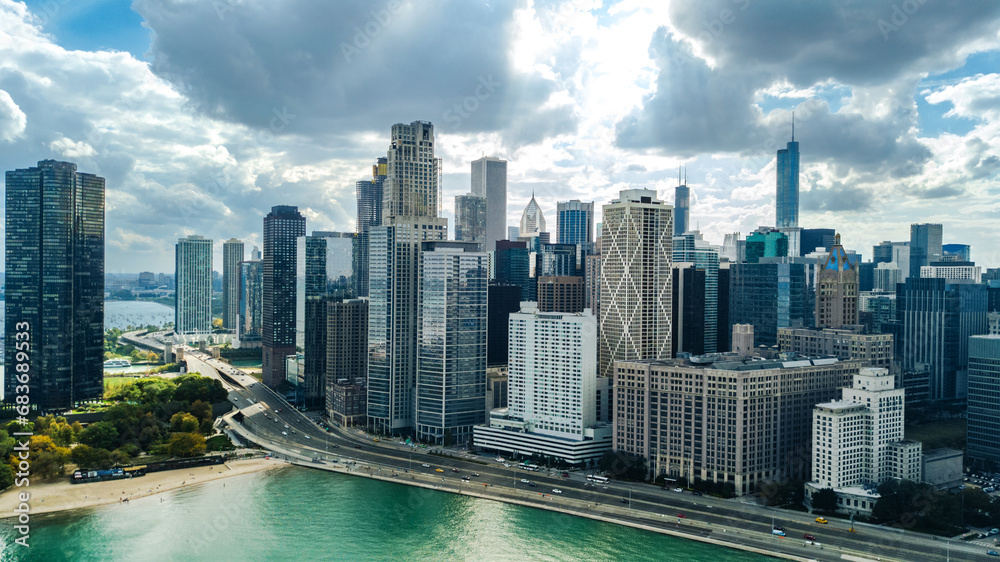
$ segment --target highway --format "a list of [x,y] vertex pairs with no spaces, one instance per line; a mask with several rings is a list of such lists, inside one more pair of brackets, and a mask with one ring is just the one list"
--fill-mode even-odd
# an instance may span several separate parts
[[[849,522],[831,518],[828,524],[817,523],[813,515],[746,504],[737,499],[726,500],[670,491],[646,484],[627,484],[614,481],[606,485],[588,483],[583,475],[575,473],[569,478],[508,467],[484,456],[473,459],[442,457],[409,446],[375,441],[357,431],[337,428],[330,434],[295,409],[271,389],[233,367],[195,351],[186,351],[190,371],[221,378],[230,391],[229,399],[242,413],[245,428],[260,437],[258,444],[292,451],[303,458],[324,462],[356,463],[354,470],[369,467],[383,475],[440,482],[444,488],[454,487],[549,506],[554,502],[569,513],[603,513],[618,519],[754,546],[795,557],[820,560],[841,560],[842,553],[877,560],[989,560],[984,547],[948,540],[939,540],[927,535],[865,525],[856,526],[856,532],[848,532]],[[786,537],[772,536],[772,516],[775,525],[785,528]],[[817,544],[806,544],[803,534],[815,535]],[[529,479],[535,486],[521,482]]]

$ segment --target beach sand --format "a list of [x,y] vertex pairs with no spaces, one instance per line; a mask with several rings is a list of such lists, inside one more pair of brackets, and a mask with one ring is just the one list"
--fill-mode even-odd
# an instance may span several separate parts
[[32,515],[118,503],[125,498],[132,500],[183,487],[219,479],[290,466],[287,462],[275,459],[254,459],[230,461],[225,464],[152,473],[142,477],[93,483],[71,484],[68,477],[37,483],[32,482],[28,487],[12,487],[0,494],[0,515],[9,517],[19,502],[18,494],[26,492],[30,494],[29,504]]

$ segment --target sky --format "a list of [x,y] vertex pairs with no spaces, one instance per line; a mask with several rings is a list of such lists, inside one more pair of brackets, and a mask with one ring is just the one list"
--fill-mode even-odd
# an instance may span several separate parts
[[971,243],[973,260],[985,267],[1000,266],[1000,25],[1000,3],[991,0],[815,1],[708,0],[703,2],[494,0],[377,1],[237,0],[0,0],[0,170],[25,168],[49,158],[76,162],[80,171],[106,177],[106,272],[172,272],[176,239],[195,233],[216,240],[215,270],[221,270],[222,241],[235,237],[260,246],[263,217],[273,205],[297,205],[307,218],[307,230],[355,231],[355,183],[370,176],[371,164],[388,149],[391,125],[421,120],[435,123],[436,154],[444,160],[444,216],[453,217],[454,196],[469,192],[471,161],[485,154],[503,157],[508,163],[508,224],[516,225],[533,192],[554,232],[556,202],[574,199],[596,202],[597,213],[623,189],[651,188],[671,204],[679,166],[686,166],[692,201],[690,220],[715,245],[727,234],[774,224],[775,152],[791,139],[792,111],[801,155],[801,227],[837,229],[845,246],[870,259],[872,245],[883,240],[908,240],[911,223],[943,223],[945,243]]

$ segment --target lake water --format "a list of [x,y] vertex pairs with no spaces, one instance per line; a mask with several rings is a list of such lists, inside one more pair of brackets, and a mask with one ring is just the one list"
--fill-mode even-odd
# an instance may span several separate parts
[[212,482],[122,504],[31,518],[30,549],[14,545],[10,519],[0,523],[0,536],[4,545],[0,561],[52,560],[232,560],[236,560],[493,561],[686,561],[741,562],[773,560],[764,556],[552,512],[391,483],[295,467]]

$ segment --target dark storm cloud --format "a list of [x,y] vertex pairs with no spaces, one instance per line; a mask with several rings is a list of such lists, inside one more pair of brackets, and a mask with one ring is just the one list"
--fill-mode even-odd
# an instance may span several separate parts
[[[918,119],[913,96],[921,72],[937,72],[960,66],[967,52],[961,48],[979,39],[995,36],[1000,2],[902,2],[897,5],[858,0],[842,2],[759,3],[748,0],[718,0],[706,2],[671,4],[672,33],[664,26],[653,36],[649,52],[659,70],[656,91],[637,109],[616,124],[616,143],[625,148],[658,148],[667,153],[683,156],[706,152],[766,153],[772,155],[789,135],[790,112],[776,109],[764,115],[754,103],[761,91],[782,83],[797,89],[824,88],[828,84],[841,84],[853,88],[852,108],[831,112],[825,101],[810,98],[796,107],[796,132],[813,162],[824,161],[833,164],[838,175],[845,175],[850,168],[902,178],[919,173],[930,154],[910,133]],[[695,42],[712,64],[693,55],[688,40]]]
[[507,131],[511,144],[573,130],[573,118],[568,109],[539,110],[553,91],[553,84],[545,79],[519,74],[512,68],[509,58],[515,2],[474,3],[458,0],[432,3],[343,1],[320,3],[298,0],[282,2],[198,2],[139,0],[133,5],[153,31],[151,54],[153,71],[177,85],[204,114],[257,127],[269,127],[282,114],[295,115],[287,130],[301,133],[339,131],[385,131],[392,123],[428,120],[447,132]]

